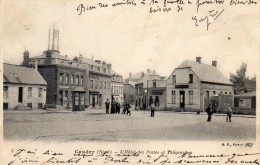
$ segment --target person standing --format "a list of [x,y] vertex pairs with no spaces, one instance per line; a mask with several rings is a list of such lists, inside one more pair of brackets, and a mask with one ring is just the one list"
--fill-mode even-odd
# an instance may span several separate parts
[[212,110],[210,105],[208,105],[207,109],[206,107],[206,111],[208,115],[208,117],[207,122],[211,122],[211,120]]
[[108,115],[109,111],[110,102],[108,98],[106,102],[105,101],[106,108],[106,112]]
[[154,103],[152,103],[150,107],[151,111],[151,117],[154,117],[155,107]]
[[128,104],[126,104],[126,107],[127,115],[131,116],[131,109],[130,111],[131,106]]
[[232,111],[231,107],[228,107],[227,112],[226,122],[231,122],[232,112]]

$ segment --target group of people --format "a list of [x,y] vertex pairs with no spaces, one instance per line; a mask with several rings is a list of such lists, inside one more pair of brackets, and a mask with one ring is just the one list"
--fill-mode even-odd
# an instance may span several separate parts
[[[216,113],[216,107],[217,109],[216,104],[213,109],[211,105],[208,105],[206,109],[206,111],[208,115],[208,117],[207,122],[211,122],[211,116],[214,114],[212,113]],[[226,122],[231,122],[232,112],[232,110],[230,106],[229,106],[226,111],[227,116],[226,117]]]
[[[117,101],[112,101],[111,106],[111,112],[109,113],[114,114],[115,113],[120,114],[121,108],[121,107],[120,103]],[[122,105],[123,108],[122,113],[123,114],[125,114],[131,116],[131,109],[130,111],[131,106],[129,104],[126,104]],[[105,101],[106,108],[106,112],[108,115],[109,111],[110,105],[110,102],[108,98],[106,102]]]

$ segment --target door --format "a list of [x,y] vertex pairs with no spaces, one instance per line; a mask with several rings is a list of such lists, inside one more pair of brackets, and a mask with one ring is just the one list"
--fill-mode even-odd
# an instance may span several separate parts
[[23,101],[23,87],[19,87],[18,100],[18,102],[22,103]]
[[180,108],[185,108],[185,91],[180,91]]
[[92,107],[95,107],[95,95],[92,95]]

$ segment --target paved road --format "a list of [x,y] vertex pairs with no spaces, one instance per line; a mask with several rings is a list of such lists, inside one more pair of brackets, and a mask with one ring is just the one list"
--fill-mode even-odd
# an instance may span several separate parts
[[233,117],[232,122],[227,124],[225,121],[225,116],[212,116],[212,122],[206,122],[207,116],[205,115],[188,114],[169,112],[156,112],[155,118],[151,118],[149,111],[132,111],[132,116],[128,116],[120,114],[104,114],[105,110],[89,110],[81,112],[51,111],[38,110],[33,110],[31,111],[4,111],[4,140],[18,140],[49,141],[123,141],[168,140],[196,140],[200,141],[209,140],[219,141],[226,140],[254,140],[256,135],[255,125],[256,121],[255,118]]

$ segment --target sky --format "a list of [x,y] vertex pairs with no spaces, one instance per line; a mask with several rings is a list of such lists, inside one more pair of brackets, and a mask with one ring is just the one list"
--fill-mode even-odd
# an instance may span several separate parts
[[[224,9],[224,13],[210,25],[208,31],[202,22],[198,27],[191,18],[196,14],[196,7],[192,6],[186,7],[183,12],[174,11],[166,13],[149,13],[149,7],[137,6],[126,6],[93,10],[78,15],[77,8],[82,2],[85,6],[98,4],[99,1],[45,1],[8,1],[4,0],[1,7],[2,15],[2,23],[1,27],[2,39],[1,53],[3,56],[3,61],[7,63],[18,64],[22,62],[24,50],[28,50],[31,56],[41,55],[47,49],[48,41],[48,30],[55,23],[56,28],[60,30],[60,51],[62,55],[67,55],[71,59],[80,53],[85,57],[90,58],[93,56],[95,60],[102,60],[112,64],[113,70],[127,78],[130,72],[135,73],[149,69],[154,69],[163,76],[169,76],[176,66],[185,60],[194,60],[198,56],[202,57],[202,63],[211,64],[211,60],[217,60],[219,69],[228,78],[230,73],[235,73],[243,62],[248,64],[247,74],[251,77],[257,74],[259,59],[259,45],[260,37],[258,16],[259,14],[258,7],[252,5],[244,7],[237,6],[231,7],[227,5],[221,7]],[[205,6],[201,12],[201,16],[212,7]],[[220,9],[218,5],[214,10]]]

